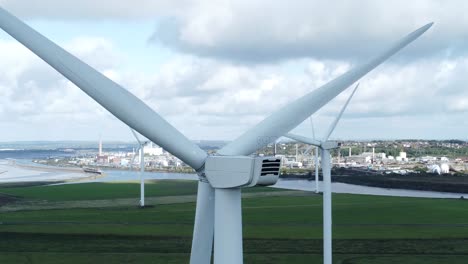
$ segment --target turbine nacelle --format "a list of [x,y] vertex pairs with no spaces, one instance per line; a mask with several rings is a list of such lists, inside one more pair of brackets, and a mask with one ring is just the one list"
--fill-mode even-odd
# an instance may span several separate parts
[[212,187],[217,188],[233,188],[274,185],[277,181],[280,173],[281,159],[272,156],[262,157],[238,156],[210,156],[206,159],[204,172],[201,177],[205,176]]

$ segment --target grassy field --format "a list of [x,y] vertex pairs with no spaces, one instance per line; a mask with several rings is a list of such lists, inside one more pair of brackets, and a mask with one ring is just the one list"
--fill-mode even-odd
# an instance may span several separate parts
[[[14,195],[18,200],[5,206],[19,206],[19,211],[0,211],[0,263],[188,263],[191,242],[195,205],[193,201],[176,200],[181,197],[192,196],[196,193],[196,183],[183,181],[157,181],[147,185],[146,192],[154,202],[150,207],[141,209],[136,206],[139,188],[138,183],[100,183],[54,186],[6,188],[0,188],[0,194]],[[387,197],[335,194],[333,198],[334,230],[334,263],[468,263],[468,201],[461,200]],[[279,191],[271,188],[254,188],[243,198],[244,243],[245,263],[321,263],[322,245],[322,196],[299,192],[295,193]],[[90,204],[107,199],[110,204],[119,199],[134,199],[134,205],[124,205],[117,203],[113,206],[89,208]],[[33,209],[36,204],[55,204],[62,201],[78,204],[77,208]],[[157,204],[163,196],[175,199],[173,204]],[[21,209],[26,203],[31,205],[25,209]],[[264,197],[266,192],[272,193]]]
[[[23,197],[29,199],[41,199],[51,201],[66,201],[89,200],[129,198],[139,197],[140,188],[137,182],[118,182],[114,183],[89,183],[46,186],[36,186],[16,188],[2,187],[0,184],[0,193]],[[162,180],[160,181],[153,181],[145,185],[145,194],[149,197],[171,196],[180,195],[196,195],[197,189],[197,181],[171,180]],[[246,189],[246,192],[277,191],[281,190],[264,187],[262,188],[254,188]]]

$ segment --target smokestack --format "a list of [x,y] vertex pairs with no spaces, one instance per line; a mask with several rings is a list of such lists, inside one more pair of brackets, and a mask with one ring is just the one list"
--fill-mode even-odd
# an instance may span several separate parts
[[99,156],[102,156],[102,138],[100,135],[99,144]]
[[296,162],[298,162],[298,144],[296,144]]
[[372,164],[374,164],[375,158],[375,149],[373,146],[372,151]]
[[338,150],[337,161],[339,165],[341,162],[341,148],[339,148]]
[[353,148],[349,147],[349,157],[353,156],[352,155],[352,149]]

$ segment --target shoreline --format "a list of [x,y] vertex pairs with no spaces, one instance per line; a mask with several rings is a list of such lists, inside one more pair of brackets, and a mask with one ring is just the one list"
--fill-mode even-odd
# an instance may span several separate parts
[[8,160],[8,165],[14,167],[30,170],[37,171],[54,172],[58,172],[79,173],[84,173],[82,169],[80,168],[68,167],[48,166],[50,165],[43,166],[39,165],[35,166],[33,165],[19,164],[17,162],[10,160]]
[[[179,170],[163,169],[149,168],[145,168],[145,172],[152,172],[171,173],[190,174],[194,174],[197,173],[193,170],[189,169]],[[93,168],[97,168],[103,170],[127,171],[139,171],[140,167],[138,166],[132,166],[132,168],[126,167],[128,168],[122,167],[102,166],[90,165],[86,165],[86,167]],[[42,164],[40,165],[55,168],[62,168],[77,169],[81,169],[81,167],[75,166],[66,166],[62,167],[49,164]]]
[[[437,192],[458,194],[463,193],[468,193],[468,178],[452,176],[432,177],[434,176],[408,176],[386,175],[375,175],[371,176],[367,175],[355,175],[351,176],[337,175],[332,175],[332,183],[339,183],[350,184],[359,186],[374,187],[388,189],[416,191],[420,191]],[[289,174],[284,177],[279,176],[283,180],[302,180],[313,181],[314,177],[311,178],[309,175],[299,175]],[[319,175],[319,181],[323,180],[321,175]]]
[[[349,184],[364,187],[373,187],[378,188],[408,191],[415,191],[438,192],[456,194],[468,194],[468,177],[444,176],[439,177],[431,176],[406,176],[384,175],[334,175],[331,182],[338,183]],[[45,166],[40,165],[36,166],[27,164],[19,164],[9,160],[8,164],[13,167],[40,172],[66,174],[61,178],[54,177],[39,179],[34,179],[34,175],[30,180],[25,181],[21,179],[17,181],[13,178],[8,182],[0,183],[0,185],[7,186],[20,186],[26,184],[38,185],[55,184],[80,183],[91,181],[91,182],[107,176],[107,173],[99,174],[92,174],[84,173],[80,168]],[[297,180],[306,182],[312,180],[311,175],[289,174],[279,176],[282,181]],[[166,173],[179,173],[177,172],[171,172],[163,171]],[[159,173],[152,171],[145,171],[151,173]],[[295,189],[293,185],[289,189]],[[121,169],[116,171],[126,171]],[[460,182],[451,182],[457,180]],[[113,167],[108,169],[114,170]]]
[[86,173],[80,168],[62,167],[46,166],[30,164],[25,164],[19,163],[12,159],[2,159],[1,167],[5,167],[0,174],[0,176],[7,174],[3,177],[0,177],[0,187],[9,187],[32,186],[68,183],[75,183],[94,180],[107,176],[104,174],[99,175]]

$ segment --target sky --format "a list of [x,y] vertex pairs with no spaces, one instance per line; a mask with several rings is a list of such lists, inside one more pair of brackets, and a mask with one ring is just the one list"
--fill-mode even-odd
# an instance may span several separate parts
[[[416,0],[412,1],[360,0],[350,1],[280,0],[193,1],[115,0],[90,1],[28,0],[0,0],[0,6],[17,16],[38,31],[124,87],[137,96],[189,138],[193,140],[233,140],[277,109],[308,93],[372,57],[412,31],[430,22],[436,23],[423,36],[360,80],[360,86],[331,138],[346,140],[361,139],[468,139],[468,30],[467,1]],[[97,140],[101,135],[104,140],[133,141],[129,128],[7,34],[0,29],[0,142],[39,140]],[[349,88],[312,116],[317,137],[322,137],[351,92]],[[311,136],[311,122],[307,120],[292,132]]]

